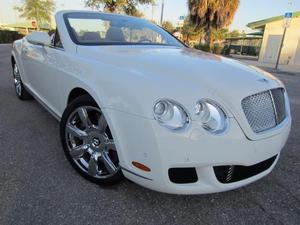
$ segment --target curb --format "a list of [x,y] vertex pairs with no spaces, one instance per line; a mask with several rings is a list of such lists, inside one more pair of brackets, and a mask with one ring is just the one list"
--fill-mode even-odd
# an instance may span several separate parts
[[278,74],[282,74],[292,76],[300,76],[300,72],[294,72],[277,69],[279,70],[274,69],[276,68],[270,68],[268,67],[258,66],[262,69],[268,72]]

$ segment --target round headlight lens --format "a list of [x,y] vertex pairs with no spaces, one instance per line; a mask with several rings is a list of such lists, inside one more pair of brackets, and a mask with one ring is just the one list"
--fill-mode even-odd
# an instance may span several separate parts
[[153,112],[154,116],[154,117],[162,126],[167,127],[167,128],[172,130],[176,130],[180,129],[184,127],[189,123],[189,119],[188,115],[183,108],[177,103],[171,100],[164,99],[157,102],[154,106]]
[[196,104],[195,108],[195,112],[199,117],[200,122],[202,127],[206,130],[214,134],[219,134],[225,131],[228,125],[228,123],[227,116],[225,112],[217,103],[207,100],[201,100]]
[[168,106],[167,105],[165,102],[159,102],[155,105],[154,109],[154,113],[159,116],[159,115],[163,115],[166,110]]

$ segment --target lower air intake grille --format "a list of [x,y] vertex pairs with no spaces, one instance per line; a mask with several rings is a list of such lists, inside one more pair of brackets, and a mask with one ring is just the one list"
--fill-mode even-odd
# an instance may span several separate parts
[[227,166],[218,166],[214,167],[214,171],[217,178],[220,183],[230,183],[235,182],[249,178],[263,172],[271,167],[277,157],[277,155],[273,157],[257,164],[250,166],[229,165]]
[[242,100],[242,107],[250,126],[255,133],[259,133],[270,129],[275,127],[279,124],[284,120],[286,116],[286,112],[284,94],[284,88],[278,88],[252,95]]
[[169,174],[169,179],[174,183],[181,184],[194,183],[198,181],[198,177],[196,171],[196,169],[191,167],[192,168],[170,168],[168,172]]

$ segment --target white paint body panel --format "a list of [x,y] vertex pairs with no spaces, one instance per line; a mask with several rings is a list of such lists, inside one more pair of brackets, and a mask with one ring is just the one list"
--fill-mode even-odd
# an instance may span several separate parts
[[[256,134],[251,130],[241,106],[241,100],[250,95],[274,88],[285,87],[279,80],[267,73],[256,68],[251,68],[233,60],[186,48],[150,46],[80,46],[75,45],[70,38],[63,20],[64,10],[56,15],[57,26],[65,50],[43,46],[33,45],[27,42],[25,38],[14,43],[13,54],[20,68],[22,79],[27,88],[53,112],[57,117],[61,117],[66,107],[69,94],[75,88],[81,88],[87,91],[95,100],[103,111],[107,120],[115,140],[121,165],[125,176],[139,184],[158,191],[180,194],[192,194],[207,193],[230,190],[250,183],[262,177],[271,171],[276,163],[268,170],[258,175],[242,181],[229,184],[222,184],[218,182],[213,172],[212,166],[221,165],[253,165],[280,153],[289,135],[291,123],[289,108],[287,118],[281,126],[262,134]],[[229,114],[230,127],[224,134],[216,136],[208,133],[200,126],[193,111],[196,102],[202,98],[209,98],[221,104]],[[183,130],[174,132],[160,126],[153,118],[153,104],[160,98],[170,98],[182,104],[191,116],[191,124]],[[168,169],[172,167],[196,167],[199,179],[198,183],[182,185],[172,183],[168,177]],[[144,172],[132,166],[131,161],[137,161],[143,163],[151,168],[151,172]],[[268,83],[257,81],[263,78],[267,79]]]

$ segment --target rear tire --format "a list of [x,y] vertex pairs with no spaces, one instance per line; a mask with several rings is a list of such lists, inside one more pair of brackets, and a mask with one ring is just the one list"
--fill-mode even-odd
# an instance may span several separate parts
[[15,91],[19,99],[24,100],[30,100],[34,98],[30,95],[30,94],[25,88],[22,82],[22,81],[19,69],[16,62],[14,62],[12,66],[13,66],[13,71],[14,83]]
[[89,180],[95,183],[103,185],[111,185],[119,182],[124,179],[119,163],[117,151],[109,127],[103,114],[94,100],[88,95],[84,95],[77,98],[70,103],[63,114],[60,125],[60,132],[61,142],[67,159],[80,175]]

